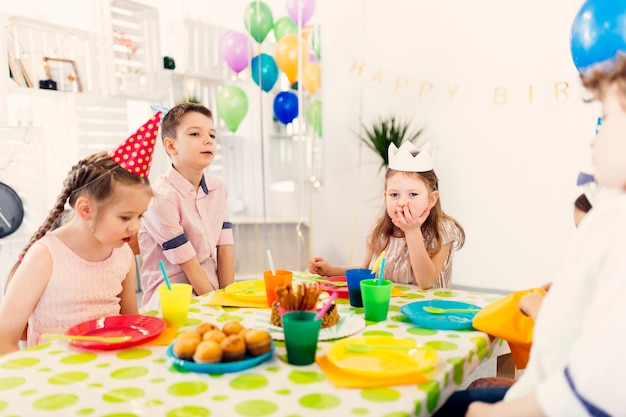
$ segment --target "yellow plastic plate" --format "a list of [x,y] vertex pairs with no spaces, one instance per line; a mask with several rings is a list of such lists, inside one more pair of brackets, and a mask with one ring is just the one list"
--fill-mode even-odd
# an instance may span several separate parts
[[243,300],[253,302],[261,302],[266,300],[266,294],[264,280],[248,280],[234,283],[223,289],[223,294],[235,299]]
[[438,360],[436,352],[431,348],[422,345],[411,339],[400,339],[388,336],[364,336],[362,337],[347,338],[334,343],[327,353],[327,358],[338,367],[347,372],[372,377],[396,377],[413,373],[426,373],[433,369]]

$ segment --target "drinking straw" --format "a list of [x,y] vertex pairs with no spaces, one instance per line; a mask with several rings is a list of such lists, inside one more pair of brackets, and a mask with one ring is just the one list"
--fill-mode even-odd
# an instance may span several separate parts
[[383,258],[381,262],[381,263],[378,280],[378,285],[382,285],[382,282],[384,270],[385,266],[386,258]]
[[327,301],[314,318],[314,320],[319,320],[324,316],[331,306],[333,302],[337,297],[338,296],[338,292],[333,292],[329,299]]
[[383,250],[375,262],[372,268],[372,273],[376,273],[377,270],[380,265],[382,260],[385,256],[387,251]]
[[165,282],[168,289],[169,290],[171,291],[172,289],[171,284],[168,277],[162,260],[159,260],[159,266],[161,270]]
[[271,253],[271,250],[268,249],[267,251],[267,255],[271,272],[272,272],[272,275],[276,276],[276,272],[275,270],[273,261]]

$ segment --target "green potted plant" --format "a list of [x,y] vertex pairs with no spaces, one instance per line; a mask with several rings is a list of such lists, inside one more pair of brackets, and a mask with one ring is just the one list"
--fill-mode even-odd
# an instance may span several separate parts
[[410,125],[410,123],[400,120],[395,116],[388,116],[379,119],[375,122],[369,128],[363,125],[364,134],[360,138],[363,143],[379,155],[382,159],[380,170],[388,168],[388,148],[390,143],[394,143],[398,148],[406,141],[414,143],[424,130],[420,129],[413,133],[408,133]]

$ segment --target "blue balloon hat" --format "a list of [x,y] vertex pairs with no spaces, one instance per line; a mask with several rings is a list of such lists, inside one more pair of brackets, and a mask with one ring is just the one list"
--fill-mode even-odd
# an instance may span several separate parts
[[576,15],[571,28],[570,39],[571,54],[575,65],[579,72],[586,73],[595,65],[606,61],[610,62],[617,57],[619,52],[626,54],[626,2],[609,0],[587,0]]

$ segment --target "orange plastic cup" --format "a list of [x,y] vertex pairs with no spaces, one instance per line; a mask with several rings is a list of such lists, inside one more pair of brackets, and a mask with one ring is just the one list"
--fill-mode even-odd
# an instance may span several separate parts
[[274,276],[271,270],[265,270],[264,273],[264,280],[266,292],[267,301],[267,305],[271,308],[274,303],[277,299],[275,290],[282,285],[291,285],[293,275],[292,271],[284,270],[276,270]]

